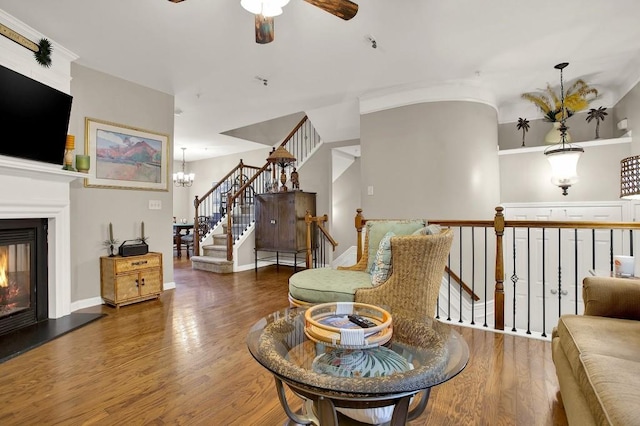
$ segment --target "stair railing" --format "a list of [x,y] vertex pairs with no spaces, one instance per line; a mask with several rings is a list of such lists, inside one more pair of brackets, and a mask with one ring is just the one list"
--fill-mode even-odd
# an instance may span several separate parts
[[[298,164],[306,159],[320,141],[320,137],[313,127],[307,116],[304,116],[278,147],[285,147],[296,159]],[[257,193],[273,191],[276,184],[276,165],[267,162],[264,166],[256,170],[254,174],[248,178],[244,184],[240,186],[236,192],[227,196],[227,206],[237,206],[242,204],[247,191],[253,191]],[[227,260],[233,260],[233,247],[235,243],[255,219],[252,212],[250,216],[246,215],[239,215],[234,219],[234,214],[227,214],[226,218],[227,222]]]
[[[229,193],[234,193],[260,168],[244,164],[242,158],[239,163],[207,192],[200,198],[196,196],[194,202],[195,213],[194,214],[194,224],[198,224],[205,220],[208,226],[194,226],[194,244],[193,253],[199,253],[200,244],[208,235],[208,233],[203,233],[201,229],[206,229],[210,232],[213,231],[214,227],[223,221],[228,209],[227,198]],[[243,197],[242,201],[245,202],[247,197]]]
[[[263,167],[257,168],[253,176],[245,180],[244,184],[241,185],[236,192],[228,194],[227,198],[228,214],[226,215],[227,227],[227,260],[233,261],[233,245],[248,228],[255,219],[253,208],[253,201],[256,193],[255,188],[259,189],[264,188],[265,193],[272,185],[271,171],[276,167],[267,162]],[[248,207],[248,211],[243,210]]]
[[307,209],[305,216],[306,230],[306,269],[326,265],[326,249],[327,243],[331,245],[334,252],[338,244],[335,240],[329,233],[325,226],[328,221],[328,215],[319,216],[313,217]]

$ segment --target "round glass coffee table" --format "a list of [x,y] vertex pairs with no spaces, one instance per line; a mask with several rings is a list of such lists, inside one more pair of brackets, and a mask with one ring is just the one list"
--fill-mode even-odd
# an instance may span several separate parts
[[[350,414],[356,410],[363,413],[374,413],[381,408],[394,406],[390,420],[386,424],[393,426],[405,425],[407,421],[417,418],[425,410],[431,388],[453,378],[465,368],[469,358],[468,347],[462,336],[448,325],[431,318],[417,318],[392,312],[393,324],[393,334],[391,340],[383,346],[386,355],[391,350],[395,359],[410,365],[410,369],[402,370],[389,375],[368,371],[350,374],[336,360],[336,349],[308,338],[305,333],[304,308],[289,308],[269,315],[258,321],[250,330],[247,339],[248,348],[254,358],[274,375],[277,393],[283,408],[290,420],[289,424],[333,426],[338,424],[338,419],[344,418],[340,412]],[[283,383],[306,402],[300,412],[293,412],[287,400]],[[361,358],[371,355],[368,351],[381,349],[361,349],[357,354]],[[420,392],[421,396],[418,402],[411,403],[414,396]],[[319,362],[328,357],[329,361],[325,363]]]

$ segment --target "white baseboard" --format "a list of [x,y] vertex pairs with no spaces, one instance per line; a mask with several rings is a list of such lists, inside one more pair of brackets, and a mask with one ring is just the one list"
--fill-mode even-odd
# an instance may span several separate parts
[[73,312],[78,310],[100,305],[104,303],[101,297],[92,297],[94,298],[85,299],[71,303],[70,309],[72,313]]
[[163,284],[163,290],[175,289],[176,287],[176,286],[175,282],[168,282]]

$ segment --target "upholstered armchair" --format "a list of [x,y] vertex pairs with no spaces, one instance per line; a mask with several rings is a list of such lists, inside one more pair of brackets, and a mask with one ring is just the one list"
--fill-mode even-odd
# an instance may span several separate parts
[[434,317],[436,310],[438,296],[453,237],[453,231],[448,229],[434,235],[412,235],[391,237],[392,267],[392,272],[388,279],[383,283],[373,287],[356,289],[354,302],[386,306],[393,312],[400,312],[425,317]]
[[[289,300],[294,305],[302,306],[316,303],[353,301],[383,306],[396,313],[403,312],[413,315],[433,317],[436,311],[437,298],[453,238],[453,231],[436,229],[434,234],[426,234],[435,229],[425,226],[425,221],[387,220],[367,222],[364,244],[363,255],[355,265],[350,267],[310,269],[296,273],[289,279]],[[384,239],[390,247],[389,265],[390,275],[378,279],[372,267],[380,257],[378,253]]]

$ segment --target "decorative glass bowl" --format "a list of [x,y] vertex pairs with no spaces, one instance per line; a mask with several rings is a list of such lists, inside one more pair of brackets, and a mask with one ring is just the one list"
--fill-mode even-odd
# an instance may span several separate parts
[[[390,340],[393,332],[391,315],[385,310],[377,306],[362,303],[348,302],[333,302],[313,306],[305,312],[305,333],[309,339],[328,346],[347,349],[361,349],[377,347],[386,343]],[[348,316],[354,314],[362,317],[376,325],[367,328],[363,328],[350,321]]]

